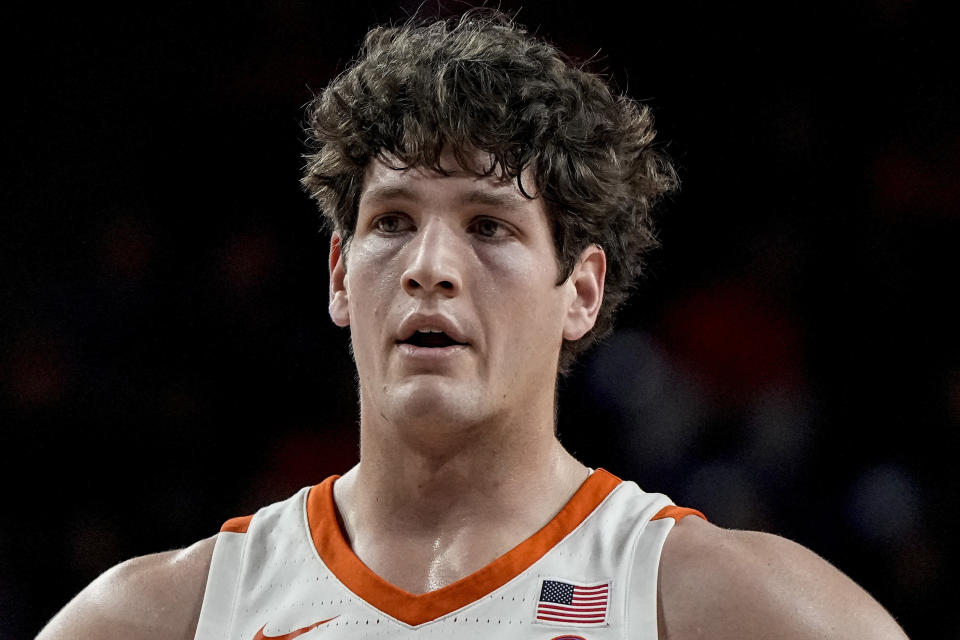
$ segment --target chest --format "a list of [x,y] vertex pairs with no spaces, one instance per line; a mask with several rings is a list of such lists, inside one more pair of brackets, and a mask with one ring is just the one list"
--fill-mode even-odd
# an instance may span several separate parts
[[642,501],[624,495],[618,502],[606,502],[578,526],[548,535],[541,532],[463,578],[421,595],[405,590],[371,570],[348,547],[326,544],[321,533],[304,528],[301,507],[295,504],[255,516],[247,533],[221,534],[211,568],[197,640],[244,640],[346,638],[434,638],[530,640],[657,640],[656,585],[660,551],[673,520],[649,521],[667,500],[641,493]]
[[302,634],[305,640],[324,638],[435,638],[526,640],[611,640],[640,639],[653,640],[654,636],[636,636],[627,632],[638,616],[629,613],[631,608],[650,608],[640,590],[631,592],[629,573],[591,562],[588,551],[545,562],[540,562],[492,591],[487,590],[487,575],[482,571],[438,590],[420,595],[402,593],[386,582],[355,583],[350,590],[329,569],[306,558],[286,557],[282,567],[247,575],[240,580],[233,638],[259,640],[280,637],[287,639]]
[[511,536],[498,532],[486,533],[483,527],[476,527],[462,531],[446,533],[434,539],[405,536],[382,536],[374,539],[360,540],[353,545],[353,552],[376,574],[397,587],[414,594],[422,594],[438,590],[480,570],[505,554],[523,540],[523,536]]

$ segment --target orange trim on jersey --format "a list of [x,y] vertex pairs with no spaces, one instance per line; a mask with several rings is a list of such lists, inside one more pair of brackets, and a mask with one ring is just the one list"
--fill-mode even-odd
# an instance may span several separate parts
[[332,476],[310,490],[307,500],[308,522],[315,545],[322,560],[335,576],[351,591],[377,609],[409,625],[423,624],[459,609],[499,588],[527,569],[582,523],[622,480],[602,469],[596,469],[558,514],[543,528],[496,560],[472,574],[440,589],[417,595],[396,587],[373,572],[353,552],[340,529],[333,494],[333,484],[338,476]]
[[253,516],[248,516],[231,518],[223,524],[220,530],[222,532],[246,533],[249,527],[250,522]]
[[708,520],[704,514],[697,510],[689,508],[681,507],[671,505],[663,508],[655,515],[651,519],[651,521],[667,518],[673,518],[678,522],[684,517],[691,515],[697,516],[705,520]]

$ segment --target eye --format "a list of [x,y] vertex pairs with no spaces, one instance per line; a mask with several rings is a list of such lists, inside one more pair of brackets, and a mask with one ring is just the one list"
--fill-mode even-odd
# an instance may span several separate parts
[[399,213],[387,213],[376,218],[372,224],[373,229],[379,232],[387,234],[393,234],[409,230],[411,226],[409,219],[404,215]]
[[501,238],[508,234],[508,228],[502,223],[494,219],[488,218],[479,218],[471,222],[469,230],[487,238]]

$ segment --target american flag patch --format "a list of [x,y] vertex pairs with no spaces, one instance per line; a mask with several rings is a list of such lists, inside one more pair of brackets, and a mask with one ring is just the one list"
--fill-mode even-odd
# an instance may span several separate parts
[[583,585],[545,578],[542,583],[541,593],[537,604],[536,619],[544,622],[577,625],[598,625],[605,623],[608,607],[610,582],[597,584]]

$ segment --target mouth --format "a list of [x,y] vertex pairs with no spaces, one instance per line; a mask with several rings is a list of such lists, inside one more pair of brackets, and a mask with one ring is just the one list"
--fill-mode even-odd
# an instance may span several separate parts
[[442,330],[436,329],[423,329],[412,332],[414,334],[403,340],[398,340],[396,344],[407,344],[416,347],[434,349],[439,349],[456,346],[465,346],[469,343],[461,342],[455,340]]

